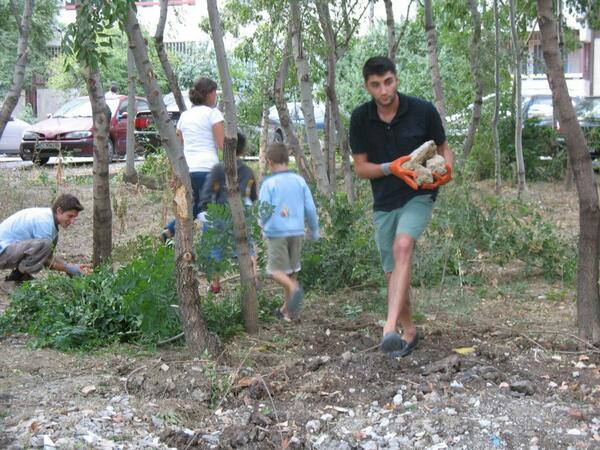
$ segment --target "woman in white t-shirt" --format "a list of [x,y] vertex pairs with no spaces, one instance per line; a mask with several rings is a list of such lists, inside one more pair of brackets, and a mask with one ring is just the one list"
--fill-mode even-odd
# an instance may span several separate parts
[[[193,214],[195,218],[199,211],[199,197],[205,181],[213,166],[218,163],[218,149],[223,149],[224,139],[224,119],[222,113],[216,108],[217,98],[217,84],[209,78],[199,77],[189,91],[189,97],[192,104],[192,108],[182,113],[177,124],[177,134],[183,146],[185,158],[189,167],[193,194]],[[161,233],[160,237],[164,242],[175,235],[175,221],[173,220]]]

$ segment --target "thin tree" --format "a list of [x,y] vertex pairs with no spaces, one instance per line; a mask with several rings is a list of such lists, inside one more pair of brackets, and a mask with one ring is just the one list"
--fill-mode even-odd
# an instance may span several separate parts
[[109,173],[109,162],[114,153],[114,148],[110,138],[109,125],[112,114],[105,100],[104,91],[99,72],[99,66],[106,63],[107,52],[101,49],[112,46],[111,38],[106,38],[104,32],[108,25],[105,19],[110,13],[111,5],[98,1],[77,1],[76,6],[76,21],[68,27],[64,40],[65,52],[73,55],[82,69],[91,105],[93,126],[93,248],[92,261],[95,267],[109,259],[112,252],[112,212],[110,196]]
[[[322,32],[325,40],[327,52],[326,54],[327,74],[325,89],[328,99],[330,107],[331,118],[335,126],[336,134],[335,145],[340,147],[342,155],[342,162],[344,177],[344,184],[347,197],[350,202],[354,202],[354,177],[350,162],[349,153],[350,155],[348,136],[342,121],[336,87],[336,64],[343,56],[347,51],[351,36],[354,34],[355,28],[364,14],[366,9],[362,13],[356,22],[354,26],[350,25],[348,20],[343,20],[346,25],[345,36],[342,42],[338,44],[333,28],[328,3],[323,1],[317,0],[316,5]],[[335,185],[335,177],[329,180]],[[333,154],[333,163],[335,166],[335,154]]]
[[495,35],[494,66],[495,92],[494,103],[494,111],[492,119],[492,132],[494,145],[495,165],[495,191],[496,195],[500,195],[501,191],[502,178],[501,177],[501,152],[498,128],[499,113],[500,107],[500,33],[498,11],[498,0],[493,0],[494,31]]
[[463,157],[467,158],[473,146],[475,136],[481,117],[482,102],[483,90],[480,65],[481,61],[481,16],[478,7],[478,0],[469,0],[469,5],[472,19],[473,31],[470,47],[470,63],[471,73],[474,85],[474,95],[473,108],[466,136],[463,145]]
[[515,148],[517,168],[518,196],[527,190],[525,175],[525,167],[523,154],[522,141],[523,115],[522,117],[521,70],[521,51],[517,33],[514,0],[509,0],[509,10],[511,33],[511,41],[513,57],[513,78],[514,88],[515,128]]
[[434,97],[434,103],[441,117],[444,128],[446,128],[446,121],[445,102],[442,81],[437,51],[437,33],[433,19],[432,8],[432,0],[424,0],[424,5],[425,27],[427,42],[427,48],[429,60],[429,66],[432,79],[432,85]]
[[302,37],[302,24],[300,2],[299,0],[290,0],[290,20],[292,31],[292,46],[296,70],[300,92],[300,98],[309,149],[312,159],[318,189],[328,197],[332,191],[332,185],[328,179],[326,167],[322,151],[317,132],[312,95],[313,84],[310,76],[310,72],[306,53],[304,49]]
[[273,96],[280,124],[287,138],[288,145],[294,156],[299,172],[308,183],[314,183],[315,177],[307,161],[302,148],[292,125],[285,97],[285,81],[288,74],[291,55],[291,27],[286,39],[286,43],[282,52],[281,60],[274,80],[273,89]]
[[130,4],[127,11],[127,20],[125,28],[138,73],[170,162],[173,168],[174,202],[174,209],[176,220],[175,256],[176,270],[176,286],[183,329],[188,347],[195,354],[201,354],[205,349],[216,355],[220,346],[217,337],[209,333],[202,315],[194,259],[192,204],[192,189],[188,166],[162,97],[155,72],[149,59],[147,46],[135,13],[134,6]]
[[243,297],[242,302],[242,314],[244,319],[245,329],[248,333],[258,333],[258,315],[257,294],[251,259],[248,252],[248,240],[243,206],[240,194],[237,176],[236,158],[237,136],[237,125],[235,105],[231,78],[223,40],[223,35],[216,0],[207,0],[207,5],[212,39],[213,43],[222,85],[225,116],[224,165],[229,205],[232,215],[237,252],[238,256]]
[[19,32],[19,37],[17,45],[17,50],[15,66],[11,85],[0,111],[0,137],[2,136],[5,128],[18,102],[24,81],[27,61],[27,52],[29,33],[30,30],[34,5],[34,0],[24,0],[23,13],[20,22],[16,13],[16,7],[13,0],[11,0],[11,5],[15,18]]
[[414,0],[408,0],[406,15],[400,33],[396,34],[396,23],[394,17],[392,0],[384,0],[386,15],[386,23],[388,43],[388,56],[392,61],[396,61],[397,50],[406,30],[409,20],[410,10]]
[[126,145],[126,163],[125,172],[123,178],[125,182],[133,183],[137,183],[138,177],[135,165],[136,148],[135,135],[136,94],[136,77],[135,64],[131,50],[128,49],[127,56],[128,78],[128,95]]
[[537,0],[537,12],[541,35],[543,54],[549,84],[555,98],[562,132],[564,134],[578,195],[579,205],[579,227],[577,289],[577,312],[579,335],[582,339],[594,343],[600,342],[600,296],[598,283],[599,279],[600,235],[600,209],[597,184],[586,140],[579,124],[568,92],[558,40],[552,0]]
[[386,13],[386,21],[388,44],[388,58],[395,62],[396,59],[396,29],[394,17],[393,12],[392,0],[384,0],[385,9]]
[[175,74],[169,61],[167,53],[164,44],[164,33],[168,10],[168,0],[160,0],[160,14],[154,38],[156,51],[167,79],[169,87],[174,96],[175,100],[180,112],[186,111],[186,106]]
[[[258,177],[260,182],[267,172],[268,166],[266,155],[266,150],[268,143],[269,110],[269,105],[265,102],[263,105],[261,117],[261,128],[259,140],[259,175]],[[264,98],[267,98],[266,94]]]

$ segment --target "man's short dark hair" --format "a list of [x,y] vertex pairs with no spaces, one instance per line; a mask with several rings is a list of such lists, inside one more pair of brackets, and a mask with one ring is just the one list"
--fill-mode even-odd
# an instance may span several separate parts
[[387,57],[383,56],[375,56],[368,59],[365,63],[363,67],[363,75],[365,83],[370,75],[377,75],[381,76],[388,72],[392,72],[396,76],[396,68],[395,64],[392,60]]
[[273,142],[268,146],[266,153],[266,158],[270,161],[275,164],[288,164],[289,160],[288,148],[284,143],[278,142]]
[[76,196],[69,194],[60,194],[54,201],[51,208],[54,215],[57,213],[58,207],[63,212],[74,210],[80,212],[84,210],[84,208]]
[[110,91],[116,94],[118,93],[118,88],[116,84],[112,84],[110,88]]
[[246,149],[246,144],[247,140],[245,135],[242,133],[238,131],[237,134],[237,139],[236,156],[242,156],[244,153]]

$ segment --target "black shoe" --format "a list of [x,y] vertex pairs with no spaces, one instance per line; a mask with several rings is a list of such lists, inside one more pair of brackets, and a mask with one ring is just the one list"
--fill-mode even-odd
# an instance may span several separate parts
[[5,277],[5,281],[12,281],[17,283],[21,283],[21,282],[33,280],[34,278],[33,276],[27,273],[24,273],[20,272],[16,267],[10,274]]

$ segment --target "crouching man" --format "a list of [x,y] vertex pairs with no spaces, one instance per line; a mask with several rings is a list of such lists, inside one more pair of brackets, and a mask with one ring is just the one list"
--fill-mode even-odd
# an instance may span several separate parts
[[54,270],[65,272],[72,276],[83,275],[91,266],[87,264],[68,264],[60,257],[53,255],[54,248],[58,240],[59,225],[65,229],[74,223],[78,215],[84,208],[75,196],[68,194],[61,194],[49,208],[28,208],[17,212],[4,220],[0,225],[0,269],[13,269],[11,273],[5,277],[5,281],[12,281],[18,284],[24,281],[33,279],[32,275],[40,271],[44,265]]

